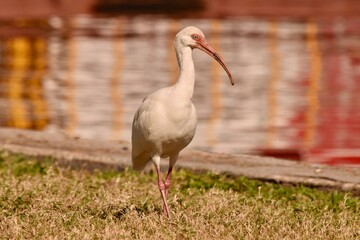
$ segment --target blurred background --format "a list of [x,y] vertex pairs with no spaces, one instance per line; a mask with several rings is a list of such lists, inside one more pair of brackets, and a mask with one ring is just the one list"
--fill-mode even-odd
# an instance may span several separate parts
[[190,147],[199,150],[230,153],[242,153],[272,156],[300,161],[360,165],[360,1],[356,0],[211,0],[177,0],[173,1],[155,0],[2,0],[0,4],[0,127],[31,129],[46,132],[59,132],[76,137],[103,140],[130,140],[132,118],[143,98],[151,92],[172,83],[177,80],[178,69],[173,46],[174,35],[183,27],[193,25],[203,30],[210,44],[222,54],[232,73],[236,84],[231,86],[223,69],[205,54],[199,51],[194,52],[197,81],[193,100],[198,112],[199,121],[196,135]]

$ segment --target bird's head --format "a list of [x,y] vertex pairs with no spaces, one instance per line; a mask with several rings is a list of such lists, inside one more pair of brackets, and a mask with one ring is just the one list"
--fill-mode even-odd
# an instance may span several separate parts
[[219,63],[224,69],[226,71],[232,85],[234,85],[234,81],[233,80],[230,72],[225,64],[223,59],[219,53],[208,44],[206,40],[204,35],[201,30],[195,27],[191,26],[190,26],[183,29],[179,32],[177,34],[175,38],[175,46],[189,47],[193,49],[195,48],[199,49],[203,51],[219,62]]

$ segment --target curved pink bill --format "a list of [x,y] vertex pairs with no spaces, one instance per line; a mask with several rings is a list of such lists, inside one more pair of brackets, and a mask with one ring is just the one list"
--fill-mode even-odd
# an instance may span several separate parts
[[202,42],[198,42],[197,47],[198,48],[206,53],[215,59],[223,68],[226,72],[229,78],[232,85],[234,85],[234,80],[233,82],[232,76],[223,59],[220,54],[215,51],[205,40],[200,41]]

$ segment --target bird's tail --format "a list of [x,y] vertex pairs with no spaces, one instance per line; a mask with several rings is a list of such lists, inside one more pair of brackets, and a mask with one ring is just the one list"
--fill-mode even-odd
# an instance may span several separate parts
[[134,170],[138,171],[142,171],[151,160],[148,154],[147,154],[144,153],[137,156],[132,156],[132,165]]

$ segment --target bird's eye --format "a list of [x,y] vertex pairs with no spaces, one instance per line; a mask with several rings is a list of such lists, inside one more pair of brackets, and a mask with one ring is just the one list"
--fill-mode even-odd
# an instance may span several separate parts
[[198,35],[193,34],[192,37],[194,40],[198,40],[199,36],[198,38]]

